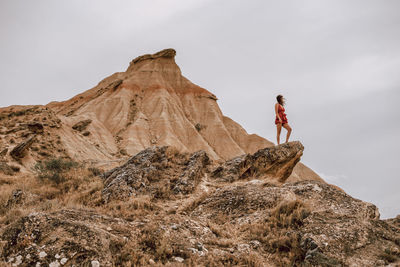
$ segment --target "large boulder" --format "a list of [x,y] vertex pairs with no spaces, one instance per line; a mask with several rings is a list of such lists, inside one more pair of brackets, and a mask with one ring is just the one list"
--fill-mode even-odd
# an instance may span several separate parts
[[123,165],[109,171],[104,174],[104,189],[102,193],[103,199],[107,202],[112,199],[124,200],[130,197],[145,194],[150,195],[154,198],[168,198],[173,194],[181,193],[186,194],[193,192],[207,170],[207,165],[211,164],[208,155],[203,151],[199,151],[191,154],[187,153],[179,153],[176,149],[166,146],[161,147],[151,147],[144,150],[131,158]]
[[297,163],[300,161],[300,157],[302,156],[304,148],[302,144],[298,141],[290,142],[271,147],[264,148],[259,150],[253,154],[246,154],[239,156],[227,161],[212,171],[211,177],[221,181],[226,181],[230,182],[251,177],[258,177],[262,176],[272,178],[277,180],[280,182],[284,182],[289,177]]

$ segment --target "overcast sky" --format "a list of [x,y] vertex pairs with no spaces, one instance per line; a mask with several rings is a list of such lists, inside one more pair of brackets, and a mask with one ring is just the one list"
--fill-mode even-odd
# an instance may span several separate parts
[[[276,143],[274,106],[276,94],[283,94],[287,100],[286,113],[293,130],[291,140],[299,140],[306,146],[302,161],[329,182],[341,187],[352,196],[378,205],[382,218],[393,217],[400,213],[400,163],[400,124],[400,0],[305,0],[301,1],[166,0],[121,1],[89,0],[0,0],[0,107],[15,104],[45,104],[54,100],[65,100],[96,85],[100,80],[115,72],[126,70],[130,61],[137,56],[167,48],[177,49],[176,61],[186,78],[216,94],[223,113],[238,122],[250,133],[256,133]],[[281,141],[286,136],[283,130]]]

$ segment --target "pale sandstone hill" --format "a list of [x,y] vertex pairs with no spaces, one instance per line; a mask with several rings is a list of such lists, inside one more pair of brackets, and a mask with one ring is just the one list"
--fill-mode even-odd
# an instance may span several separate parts
[[[213,159],[225,160],[246,153],[253,153],[259,149],[275,145],[273,143],[255,134],[249,134],[238,124],[229,118],[223,115],[218,105],[216,96],[207,90],[194,84],[184,77],[174,59],[176,52],[172,49],[166,49],[152,55],[146,55],[134,58],[126,71],[115,73],[101,81],[97,86],[64,102],[53,102],[46,105],[59,115],[63,125],[60,130],[60,136],[66,148],[67,153],[80,160],[94,159],[99,160],[106,160],[115,159],[119,153],[133,155],[150,146],[157,145],[167,145],[174,146],[182,152],[191,152],[203,150]],[[317,174],[303,164],[299,163],[288,181],[292,182],[307,179],[323,181]],[[86,137],[72,130],[72,126],[84,120],[92,120],[86,130],[91,133]]]

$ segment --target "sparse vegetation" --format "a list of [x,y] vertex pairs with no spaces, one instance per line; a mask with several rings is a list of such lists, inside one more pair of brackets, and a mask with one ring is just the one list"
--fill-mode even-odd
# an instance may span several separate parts
[[146,196],[141,196],[139,197],[132,198],[127,201],[114,201],[105,205],[101,207],[103,212],[109,215],[125,219],[126,220],[131,221],[140,216],[147,215],[158,212],[162,209],[157,205],[151,201],[150,197]]
[[172,249],[170,240],[164,235],[164,231],[155,224],[150,224],[145,226],[140,235],[138,242],[144,252],[147,252],[155,255],[155,259],[164,263],[170,258],[172,257],[173,253],[173,249]]
[[[87,168],[72,161],[67,159],[55,158],[38,163],[35,167],[36,176],[26,174],[22,174],[18,177],[0,177],[0,224],[10,224],[20,217],[25,215],[33,211],[44,211],[49,212],[63,208],[81,208],[98,207],[102,204],[101,193],[103,186],[101,178],[94,176],[92,172]],[[24,197],[21,201],[15,198],[15,191],[21,191]],[[38,182],[38,176],[41,176]]]
[[387,248],[379,255],[380,258],[389,263],[393,263],[393,262],[397,261],[398,257],[391,249]]
[[103,172],[103,171],[95,167],[89,167],[88,169],[91,173],[93,176],[98,176],[102,174]]
[[298,228],[303,224],[303,220],[309,216],[310,212],[309,208],[305,206],[303,202],[299,200],[295,200],[293,201],[285,201],[281,203],[272,211],[271,216],[271,220],[270,224],[272,228]]
[[182,207],[182,211],[187,212],[187,213],[191,212],[203,201],[204,201],[209,194],[210,193],[204,192],[198,196],[194,197],[190,202],[186,204]]
[[262,244],[269,253],[273,253],[276,257],[276,262],[280,264],[280,266],[292,266],[297,263],[303,261],[305,256],[304,253],[300,247],[300,242],[301,236],[295,230],[302,226],[304,220],[310,213],[309,209],[301,200],[295,200],[293,201],[284,201],[281,203],[270,212],[270,216],[263,221],[245,226],[245,228],[248,233],[248,238],[251,240],[257,240]]
[[40,112],[39,107],[36,106],[36,107],[27,108],[15,111],[9,110],[12,112],[5,112],[0,114],[0,121],[4,119],[11,119],[14,117],[18,117],[30,114],[32,114]]
[[5,162],[0,162],[0,172],[1,172],[7,175],[14,175],[15,173],[20,171],[20,167],[12,165],[10,165]]
[[265,259],[260,257],[257,253],[251,253],[249,254],[244,254],[239,256],[231,254],[215,255],[207,255],[202,257],[194,255],[189,259],[189,266],[211,266],[215,267],[234,266],[239,266],[260,267],[265,266]]
[[195,125],[196,130],[200,132],[203,128],[205,128],[202,124],[198,123],[196,124]]
[[58,184],[65,181],[66,179],[65,173],[71,169],[80,165],[76,162],[67,159],[59,158],[52,158],[50,159],[38,162],[34,167],[34,169],[40,179],[47,179],[52,182]]
[[135,117],[138,111],[138,108],[136,103],[134,99],[133,99],[131,100],[130,101],[130,105],[128,117],[128,121],[126,126],[129,126],[135,119]]

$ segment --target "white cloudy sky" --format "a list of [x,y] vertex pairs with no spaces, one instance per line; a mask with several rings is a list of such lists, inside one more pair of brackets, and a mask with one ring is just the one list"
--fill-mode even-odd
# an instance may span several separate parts
[[92,87],[105,77],[117,71],[124,71],[133,57],[171,47],[177,50],[176,61],[187,78],[217,95],[222,111],[242,125],[249,133],[256,133],[276,143],[273,107],[277,93],[283,94],[287,100],[287,117],[293,129],[292,140],[299,140],[306,146],[302,161],[328,181],[338,185],[354,197],[374,203],[379,207],[382,219],[400,214],[399,174],[400,98],[400,0],[284,0],[280,1],[252,0],[145,0],[141,1],[107,0],[0,0],[0,7],[0,89],[0,107],[15,104],[45,104],[54,100],[64,100]]

